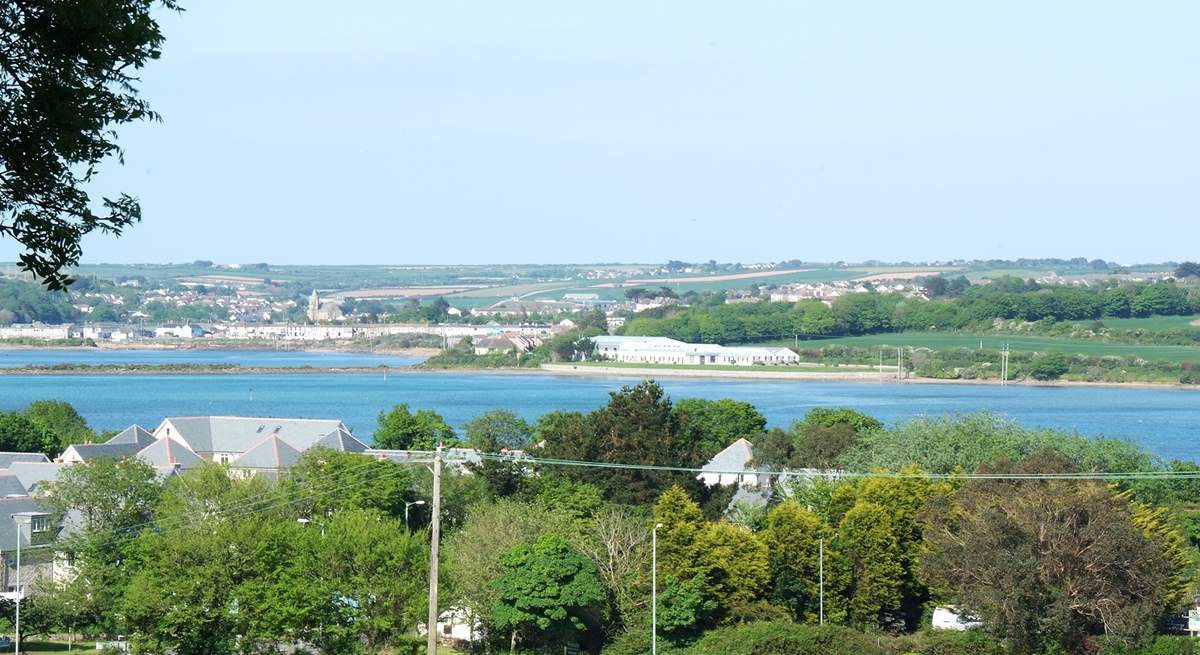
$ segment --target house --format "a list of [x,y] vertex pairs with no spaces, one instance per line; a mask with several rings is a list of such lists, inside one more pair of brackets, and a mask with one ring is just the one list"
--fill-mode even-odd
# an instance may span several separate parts
[[118,458],[137,455],[140,451],[154,443],[155,439],[152,433],[139,426],[134,425],[117,434],[107,442],[99,443],[74,444],[68,447],[58,459],[64,463],[81,463],[101,458]]
[[747,486],[759,488],[770,487],[771,476],[765,469],[753,467],[753,444],[745,438],[740,438],[721,451],[702,467],[701,472],[697,477],[707,486],[719,485],[723,486],[736,485],[740,487]]
[[[55,562],[52,551],[45,547],[59,533],[59,528],[52,523],[50,510],[39,498],[25,497],[0,498],[0,516],[4,517],[0,522],[0,557],[3,561],[4,576],[2,597],[10,602],[27,596],[39,579],[55,575]],[[17,554],[18,542],[21,550],[21,566],[19,587],[17,579]]]
[[[453,606],[440,613],[435,628],[441,640],[446,640],[463,645],[472,644],[482,639],[484,634],[482,623],[476,614],[466,608],[458,606]],[[417,631],[420,636],[426,634],[426,624],[422,623],[417,625]]]
[[932,616],[931,623],[933,628],[940,629],[960,631],[964,631],[982,627],[982,622],[975,618],[959,612],[957,608],[953,606],[940,606],[935,608]]
[[517,334],[503,334],[494,336],[485,336],[474,342],[474,351],[478,356],[495,352],[529,352],[541,344],[541,340],[535,337]]
[[265,437],[274,434],[291,448],[302,452],[316,445],[349,452],[364,452],[368,446],[355,438],[340,420],[260,417],[199,416],[195,417],[166,417],[154,432],[155,439],[173,437],[203,459],[227,464],[262,443]]
[[41,453],[17,452],[0,452],[0,468],[5,469],[9,468],[13,462],[36,462],[47,463],[50,461],[48,457]]

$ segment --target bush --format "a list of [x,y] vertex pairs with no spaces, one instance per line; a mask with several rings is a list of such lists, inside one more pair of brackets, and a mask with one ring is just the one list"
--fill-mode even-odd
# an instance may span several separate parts
[[1002,655],[1006,652],[1001,642],[994,637],[976,630],[962,632],[943,630],[932,630],[898,638],[897,645],[902,653],[918,655]]
[[1058,379],[1069,370],[1069,360],[1063,354],[1055,352],[1048,353],[1036,356],[1033,360],[1029,372],[1031,377],[1038,380],[1045,381]]
[[[639,629],[633,632],[624,632],[603,649],[602,655],[645,655],[651,652],[650,637],[647,629]],[[684,651],[678,650],[660,634],[657,642],[657,652],[662,655],[684,655]]]
[[1189,637],[1177,636],[1159,636],[1142,648],[1131,648],[1118,643],[1106,644],[1100,650],[1098,655],[1200,655],[1200,650],[1197,646],[1197,641]]
[[393,655],[420,655],[426,651],[427,644],[425,638],[408,635],[401,635],[393,639],[391,646]]
[[708,632],[688,650],[684,651],[687,655],[882,655],[884,651],[867,635],[839,626],[815,626],[773,621],[723,628]]

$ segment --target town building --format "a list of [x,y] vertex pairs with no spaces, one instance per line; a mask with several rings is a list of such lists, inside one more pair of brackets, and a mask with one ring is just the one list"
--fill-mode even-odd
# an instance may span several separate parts
[[651,364],[703,365],[752,366],[781,365],[794,365],[800,362],[799,355],[787,348],[742,346],[730,347],[713,344],[692,344],[664,337],[620,336],[597,336],[592,338],[597,354],[607,359],[619,362]]

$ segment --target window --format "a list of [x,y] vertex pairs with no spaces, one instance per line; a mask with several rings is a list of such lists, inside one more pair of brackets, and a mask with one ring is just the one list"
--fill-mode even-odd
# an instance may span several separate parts
[[49,521],[47,516],[35,516],[30,518],[31,532],[35,533],[40,532],[46,532],[49,528]]

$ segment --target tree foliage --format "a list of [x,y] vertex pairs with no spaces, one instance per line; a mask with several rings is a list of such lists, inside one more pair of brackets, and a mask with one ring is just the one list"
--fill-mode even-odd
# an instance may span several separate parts
[[[1075,653],[1090,635],[1100,634],[1136,643],[1151,631],[1177,590],[1173,582],[1179,566],[1164,555],[1163,540],[1154,536],[1128,499],[1097,482],[1050,480],[994,480],[969,482],[925,530],[928,549],[922,568],[928,580],[952,593],[961,607],[982,619],[986,628],[1011,640],[1017,652],[1031,653],[1051,644]],[[1069,469],[1071,464],[1053,453],[1034,456],[1019,465],[1001,463],[996,470],[1035,472]]]
[[160,56],[163,36],[152,13],[155,7],[178,8],[174,0],[107,0],[81,3],[7,3],[0,13],[0,33],[5,34],[0,52],[0,196],[0,234],[14,239],[26,249],[20,256],[21,266],[43,280],[50,289],[64,288],[70,281],[65,270],[79,261],[83,236],[95,231],[117,234],[141,218],[141,208],[134,198],[124,194],[95,202],[85,189],[105,159],[122,156],[113,129],[128,122],[159,118],[137,94],[135,71]]
[[582,556],[563,539],[554,535],[546,535],[531,545],[516,546],[502,558],[503,575],[494,583],[497,593],[497,600],[493,610],[493,620],[498,627],[513,630],[515,646],[517,637],[532,641],[557,643],[576,632],[584,631],[596,619],[595,609],[605,596],[592,561]]
[[411,412],[407,403],[400,403],[389,411],[378,414],[378,427],[373,434],[375,446],[379,448],[405,450],[432,450],[440,444],[446,447],[455,447],[458,442],[454,431],[437,412],[428,409]]

